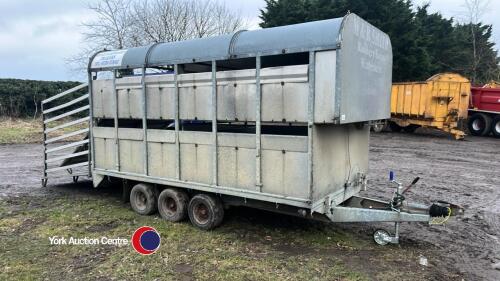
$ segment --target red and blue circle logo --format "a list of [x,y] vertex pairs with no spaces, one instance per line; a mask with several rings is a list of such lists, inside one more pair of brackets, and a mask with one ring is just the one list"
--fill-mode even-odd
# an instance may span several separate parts
[[147,226],[142,226],[136,230],[132,236],[132,245],[135,250],[139,253],[143,255],[148,255],[152,254],[158,250],[159,248],[161,240],[158,232],[154,228]]

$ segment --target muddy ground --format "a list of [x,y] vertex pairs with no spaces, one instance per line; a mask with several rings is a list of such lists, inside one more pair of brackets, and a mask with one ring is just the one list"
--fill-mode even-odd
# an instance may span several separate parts
[[[323,246],[315,250],[289,246],[286,235],[297,235],[298,228],[310,234],[310,229],[328,233],[332,228],[353,236],[353,243],[361,245],[366,249],[344,250],[352,246],[334,245],[331,254],[337,255],[342,265],[361,274],[361,278],[383,280],[387,279],[430,280],[500,280],[500,270],[493,269],[492,265],[500,262],[500,139],[469,137],[464,141],[456,141],[445,135],[419,130],[413,135],[388,133],[375,134],[371,136],[370,157],[369,190],[362,194],[380,198],[389,198],[393,190],[388,183],[388,171],[394,170],[399,181],[410,182],[416,175],[422,179],[408,195],[408,201],[430,203],[436,200],[444,200],[461,205],[466,208],[465,216],[451,219],[444,225],[432,226],[422,223],[403,224],[401,231],[401,245],[381,247],[372,245],[371,232],[380,227],[392,230],[392,226],[384,224],[313,224],[284,216],[243,208],[228,211],[228,218],[219,235],[229,235],[231,224],[238,226],[243,241],[250,235],[266,232],[265,228],[272,228],[284,237],[272,243],[273,251],[283,251],[287,257],[292,256],[300,258],[305,255],[309,259],[325,254]],[[40,144],[0,145],[0,202],[4,204],[0,218],[7,219],[25,210],[21,201],[40,202],[41,207],[50,205],[50,200],[64,196],[77,198],[107,200],[112,204],[118,204],[120,193],[106,188],[101,191],[92,189],[89,182],[83,182],[76,185],[68,185],[70,177],[50,179],[48,188],[41,188],[40,181],[42,170],[42,149]],[[192,265],[174,264],[173,271],[185,275],[193,270]],[[341,280],[359,280],[356,274],[352,275],[337,277]],[[419,265],[419,259],[423,256],[429,260],[429,266]],[[99,253],[89,253],[89,259],[99,259]],[[260,245],[265,248],[268,239],[266,235]],[[0,231],[0,239],[10,234]],[[401,278],[407,272],[407,278]]]
[[425,131],[418,131],[414,135],[385,133],[372,136],[370,150],[370,169],[371,189],[365,193],[371,196],[390,195],[391,190],[387,188],[386,178],[387,170],[392,169],[396,172],[396,177],[403,182],[410,182],[413,177],[419,176],[421,180],[408,197],[410,201],[430,203],[434,200],[443,200],[463,206],[466,210],[464,217],[451,219],[443,226],[435,226],[429,227],[425,224],[407,224],[402,229],[403,244],[410,242],[428,249],[440,257],[441,266],[458,270],[465,280],[500,280],[500,271],[493,269],[491,264],[500,263],[500,139],[473,137],[468,137],[463,141],[457,141],[443,135]]

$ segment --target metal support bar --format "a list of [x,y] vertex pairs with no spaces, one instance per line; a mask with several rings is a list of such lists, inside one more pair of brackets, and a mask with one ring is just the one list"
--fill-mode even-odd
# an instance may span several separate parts
[[47,114],[61,109],[65,108],[69,106],[77,103],[86,99],[88,99],[88,94],[85,94],[73,100],[68,102],[51,108],[46,110],[42,111],[43,114]]
[[256,128],[256,169],[256,189],[260,192],[262,188],[261,171],[261,100],[262,102],[261,95],[260,70],[261,70],[261,57],[259,53],[256,57],[256,101],[255,99],[256,105],[256,124],[255,122]]
[[77,86],[61,93],[51,97],[42,101],[42,104],[45,104],[57,99],[66,95],[74,92],[84,88],[87,87],[88,84],[87,83],[83,83],[83,84]]
[[87,110],[90,108],[89,105],[85,105],[85,106],[78,108],[60,115],[44,120],[44,124],[46,124],[60,119],[77,113]]
[[[93,96],[92,77],[92,73],[89,69],[88,75],[89,103],[89,129],[88,140],[86,140],[90,145],[89,149],[90,153],[89,154],[88,161],[90,164],[88,168],[88,174],[90,178],[92,175],[93,168],[95,168],[95,148],[93,134],[94,119],[93,118]],[[92,57],[91,60],[93,59]]]
[[401,222],[395,222],[395,230],[394,241],[395,243],[399,243],[400,233],[400,226]]
[[174,66],[174,80],[175,94],[174,98],[175,108],[174,116],[175,120],[174,122],[175,128],[175,133],[176,157],[175,161],[176,173],[176,177],[179,181],[181,176],[180,171],[180,143],[179,136],[180,124],[179,115],[180,117],[179,108],[179,96],[178,75],[178,66],[176,63]]
[[341,62],[342,52],[341,43],[339,42],[338,44],[339,48],[335,50],[336,54],[336,59],[335,72],[336,78],[335,76],[335,81],[336,87],[335,85],[334,104],[335,104],[334,109],[334,118],[333,123],[335,124],[339,124],[341,119],[340,112],[341,106],[340,106],[342,90],[342,80],[343,79],[339,78],[339,73],[343,73],[341,71]]
[[57,171],[70,169],[78,167],[82,167],[87,165],[90,163],[86,162],[82,162],[80,163],[74,164],[60,167],[50,168],[52,169],[47,169],[47,172],[53,172]]
[[326,213],[329,218],[332,222],[419,222],[417,221],[427,222],[430,220],[430,216],[428,214],[420,213],[416,213],[400,212],[389,210],[383,210],[364,208],[356,208],[335,206],[331,208],[331,212]]
[[147,104],[146,81],[146,64],[142,69],[141,85],[142,87],[142,111],[143,141],[143,162],[144,174],[147,175],[149,174],[148,159],[148,149],[147,126]]
[[115,70],[114,69],[113,74],[112,84],[113,90],[114,114],[114,136],[115,164],[115,169],[120,172],[120,161],[119,138],[118,140],[119,128],[118,124],[119,120],[119,111],[118,96],[118,92],[116,88],[116,83],[117,71]]
[[86,129],[83,129],[66,134],[60,136],[45,140],[45,144],[53,143],[53,142],[64,139],[70,137],[85,133],[89,132],[89,128],[84,128]]
[[313,167],[313,139],[314,111],[315,89],[315,52],[310,51],[309,55],[309,59],[308,80],[309,85],[308,104],[308,172],[307,174],[308,180],[309,198],[312,202],[313,196]]
[[[89,91],[89,107],[90,105],[89,114],[89,130],[90,128],[89,135],[90,151],[88,159],[90,163],[88,170],[89,176],[93,177],[93,171],[95,168],[95,143],[93,135],[94,120],[93,111],[93,86],[92,84],[94,79],[93,74],[91,67],[92,62],[96,56],[100,53],[104,52],[106,50],[102,50],[97,52],[90,57],[87,68],[88,79]],[[97,77],[97,73],[95,73],[95,80]]]
[[[61,125],[56,126],[52,128],[46,129],[44,129],[44,133],[47,134],[54,131],[68,127],[78,124],[82,123],[87,122],[89,121],[89,117],[85,117],[69,122],[65,123]],[[44,123],[44,128],[46,127]]]
[[218,183],[218,158],[217,135],[217,84],[216,75],[217,69],[216,62],[214,59],[212,62],[212,97],[211,101],[212,103],[211,107],[212,113],[212,142],[213,146],[212,177],[212,182],[215,187]]
[[89,140],[87,139],[84,140],[75,142],[64,145],[49,149],[46,150],[46,153],[49,153],[61,150],[68,148],[74,147],[88,143],[89,143]]
[[88,150],[84,150],[86,151],[83,151],[66,155],[49,159],[46,159],[45,162],[48,163],[56,162],[62,160],[79,156],[86,155],[87,155],[89,151]]
[[[47,137],[45,132],[46,130],[45,118],[44,114],[42,114],[42,121],[43,131],[44,131],[43,135],[44,153],[43,151],[44,157],[44,168],[42,182],[42,186],[45,187],[47,182],[47,162],[46,164],[47,158],[47,147],[45,143],[46,141],[46,137]],[[42,113],[44,109],[44,104],[42,101],[41,106],[41,107]]]

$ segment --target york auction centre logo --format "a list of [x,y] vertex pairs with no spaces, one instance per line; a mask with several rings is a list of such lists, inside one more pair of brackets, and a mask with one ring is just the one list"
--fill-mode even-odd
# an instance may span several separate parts
[[99,238],[85,237],[75,237],[71,236],[67,237],[63,236],[53,236],[49,237],[50,245],[55,245],[60,246],[64,245],[79,246],[84,246],[91,245],[89,246],[103,245],[122,246],[131,244],[135,251],[143,255],[150,255],[154,253],[159,249],[161,240],[158,231],[152,227],[146,226],[139,227],[133,234],[130,242],[128,239],[117,237],[119,238],[112,238],[104,236]]
[[153,228],[148,226],[142,226],[136,230],[132,236],[132,245],[135,250],[139,253],[143,255],[148,255],[152,254],[158,250],[159,248],[161,240],[159,233]]

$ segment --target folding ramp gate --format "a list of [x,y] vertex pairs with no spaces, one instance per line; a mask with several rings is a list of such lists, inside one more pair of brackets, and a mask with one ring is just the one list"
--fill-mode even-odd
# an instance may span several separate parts
[[89,112],[90,108],[89,103],[88,85],[85,83],[51,97],[42,101],[43,136],[44,154],[44,168],[42,182],[42,187],[47,185],[48,177],[58,173],[62,173],[72,177],[75,183],[80,176],[91,176],[90,166],[89,141],[88,135],[89,131]]

